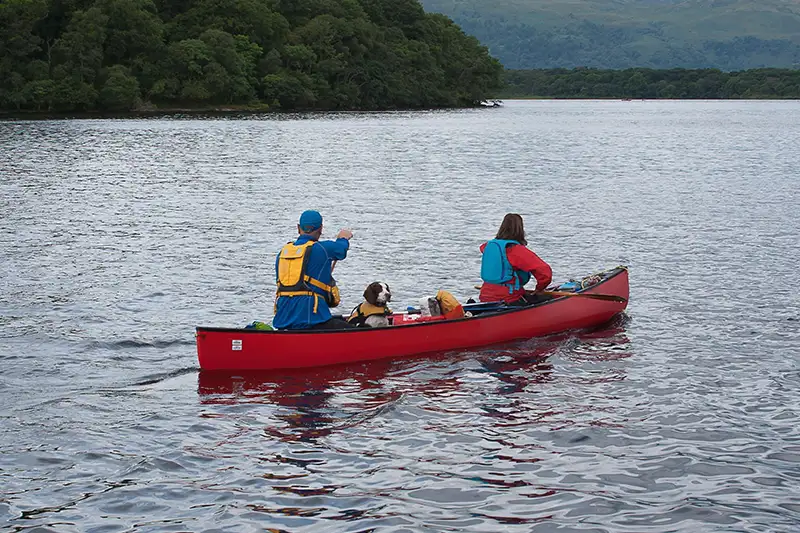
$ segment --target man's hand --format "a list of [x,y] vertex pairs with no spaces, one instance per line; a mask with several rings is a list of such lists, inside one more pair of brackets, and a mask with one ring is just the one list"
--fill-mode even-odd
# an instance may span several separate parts
[[343,238],[349,240],[353,237],[353,233],[348,229],[341,229],[337,235],[336,239]]

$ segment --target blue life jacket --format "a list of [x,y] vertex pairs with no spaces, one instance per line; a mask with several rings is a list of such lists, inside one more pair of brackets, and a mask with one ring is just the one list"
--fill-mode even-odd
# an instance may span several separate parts
[[481,278],[485,283],[501,285],[507,285],[509,288],[509,294],[513,293],[530,280],[530,273],[523,271],[515,270],[508,260],[507,251],[507,246],[521,244],[517,241],[511,240],[492,239],[488,241],[484,249],[481,264]]

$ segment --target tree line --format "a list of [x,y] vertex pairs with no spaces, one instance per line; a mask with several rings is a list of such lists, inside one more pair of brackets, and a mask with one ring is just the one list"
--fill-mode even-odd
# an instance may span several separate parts
[[511,70],[505,72],[505,87],[501,93],[502,97],[593,98],[699,99],[800,98],[800,70],[788,69],[754,69],[735,72],[725,72],[715,69],[681,69],[659,70],[639,68],[620,70],[603,70],[587,68],[569,69]]
[[290,109],[376,109],[469,106],[491,96],[502,84],[502,67],[474,37],[468,36],[445,15],[425,13],[417,0],[0,0],[0,111],[117,111],[234,105]]

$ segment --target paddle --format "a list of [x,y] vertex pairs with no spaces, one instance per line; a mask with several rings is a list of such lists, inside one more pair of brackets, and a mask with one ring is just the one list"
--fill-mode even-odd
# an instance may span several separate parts
[[[557,291],[543,291],[538,293],[548,295],[555,297],[581,297],[621,303],[627,302],[626,299],[616,295],[598,294],[577,292]],[[480,290],[481,286],[476,284],[473,288]],[[529,293],[534,293],[534,291],[525,291]]]
[[550,295],[554,297],[581,297],[621,303],[627,302],[626,298],[614,295],[601,294],[583,293],[579,293],[560,291],[543,291],[542,294]]

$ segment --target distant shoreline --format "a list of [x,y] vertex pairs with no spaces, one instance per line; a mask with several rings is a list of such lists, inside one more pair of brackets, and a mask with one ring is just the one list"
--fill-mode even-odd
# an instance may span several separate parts
[[635,98],[613,97],[562,96],[555,97],[551,96],[522,96],[504,95],[497,98],[504,101],[511,100],[591,100],[596,101],[600,100],[617,101],[771,101],[785,101],[800,100],[800,96],[785,97],[763,96],[728,98],[710,98],[706,97],[688,98],[669,98],[665,97],[661,98]]
[[496,93],[502,98],[607,99],[625,99],[718,100],[800,99],[800,69],[788,69],[765,68],[731,72],[725,72],[715,69],[662,69],[632,68],[621,70],[605,70],[579,67],[571,69],[506,70],[504,74],[505,87]]
[[479,104],[474,106],[446,107],[395,108],[381,109],[308,109],[288,110],[258,106],[218,106],[184,107],[170,107],[128,111],[104,111],[100,110],[64,112],[46,111],[16,111],[0,110],[0,120],[34,120],[97,119],[124,119],[193,116],[212,116],[216,117],[235,116],[255,116],[259,115],[270,116],[352,113],[374,114],[383,113],[397,113],[401,112],[476,109],[483,108]]
[[[432,111],[478,109],[492,109],[484,106],[399,109],[369,110],[324,110],[320,109],[296,110],[264,109],[224,106],[218,107],[178,108],[168,108],[143,111],[117,112],[90,111],[78,112],[47,112],[25,111],[18,112],[0,111],[0,121],[19,120],[69,120],[120,119],[172,118],[233,117],[252,117],[260,115],[273,117],[293,115],[337,114],[377,114],[422,111]],[[800,97],[764,97],[760,96],[745,98],[633,98],[573,96],[567,97],[503,95],[493,99],[504,101],[629,101],[633,102],[666,101],[785,101],[800,100]]]

